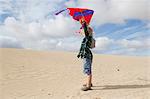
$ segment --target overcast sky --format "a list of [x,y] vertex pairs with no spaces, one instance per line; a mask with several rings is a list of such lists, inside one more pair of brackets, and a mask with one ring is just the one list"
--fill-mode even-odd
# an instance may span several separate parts
[[68,7],[77,7],[86,8],[94,10],[94,14],[91,21],[91,25],[94,30],[94,36],[96,39],[96,47],[93,52],[101,54],[115,54],[124,55],[145,56],[150,55],[150,0],[0,0],[0,48],[18,48],[38,50],[49,50],[47,51],[55,50],[72,51],[76,52],[79,50],[80,46],[83,36],[75,32],[80,29],[80,24],[69,16],[67,11],[62,13],[57,16],[54,14],[58,11],[64,9]]

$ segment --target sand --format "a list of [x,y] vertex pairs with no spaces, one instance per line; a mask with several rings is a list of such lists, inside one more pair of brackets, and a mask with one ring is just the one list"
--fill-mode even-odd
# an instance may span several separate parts
[[84,92],[80,90],[83,82],[84,76],[82,72],[82,60],[75,57],[77,53],[68,52],[48,51],[38,51],[18,49],[13,49],[1,48],[0,51],[0,99],[150,99],[150,57],[130,56],[105,55],[94,54],[93,69],[93,85],[92,90]]

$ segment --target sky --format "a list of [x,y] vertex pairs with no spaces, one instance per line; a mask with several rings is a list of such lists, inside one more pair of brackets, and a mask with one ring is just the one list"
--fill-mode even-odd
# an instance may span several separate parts
[[68,7],[75,7],[86,8],[94,10],[94,14],[91,21],[90,25],[94,30],[94,37],[96,40],[96,48],[92,49],[93,53],[104,54],[126,55],[137,56],[150,56],[150,0],[0,0],[0,48],[14,48],[27,49],[47,51],[52,51],[50,50],[59,51],[65,51],[78,52],[80,47],[83,36],[76,32],[81,28],[80,23],[72,19],[69,15],[67,11],[60,14],[56,16],[55,13],[59,11]]

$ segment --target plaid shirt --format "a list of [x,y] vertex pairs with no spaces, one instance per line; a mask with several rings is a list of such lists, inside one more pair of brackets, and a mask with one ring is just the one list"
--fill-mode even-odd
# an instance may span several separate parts
[[85,58],[89,58],[92,59],[93,57],[92,53],[89,46],[90,46],[90,41],[91,43],[92,36],[86,36],[88,37],[84,37],[84,38],[81,45],[79,53],[79,55],[82,55],[84,59]]
[[[79,55],[82,56],[84,57],[82,58],[87,58],[92,59],[93,57],[92,53],[90,49],[90,47],[92,40],[92,36],[88,36],[86,35],[83,40],[80,48]],[[89,34],[88,31],[86,23],[84,23],[83,22],[82,27],[84,30],[85,34]]]

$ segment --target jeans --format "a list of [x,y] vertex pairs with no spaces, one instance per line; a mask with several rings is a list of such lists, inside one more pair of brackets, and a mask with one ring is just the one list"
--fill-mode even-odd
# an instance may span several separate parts
[[90,75],[92,72],[91,68],[92,64],[92,58],[84,58],[83,61],[83,70],[84,74]]

